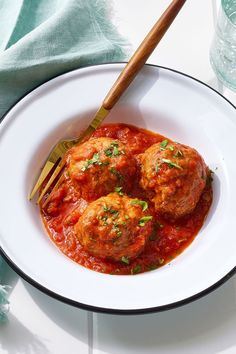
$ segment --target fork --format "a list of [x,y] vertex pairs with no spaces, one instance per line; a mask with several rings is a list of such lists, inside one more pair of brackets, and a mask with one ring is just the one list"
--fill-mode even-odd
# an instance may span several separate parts
[[108,93],[102,103],[88,127],[78,138],[59,141],[54,147],[49,155],[35,184],[30,194],[29,199],[32,200],[37,191],[41,188],[51,172],[51,176],[40,192],[37,202],[39,203],[50,188],[56,182],[53,188],[53,190],[58,187],[63,179],[63,175],[62,172],[65,166],[65,159],[63,159],[68,149],[77,144],[81,143],[90,137],[93,133],[101,124],[127,88],[136,76],[143,66],[170,26],[184,4],[186,0],[173,0],[144,39],[129,61],[124,68]]

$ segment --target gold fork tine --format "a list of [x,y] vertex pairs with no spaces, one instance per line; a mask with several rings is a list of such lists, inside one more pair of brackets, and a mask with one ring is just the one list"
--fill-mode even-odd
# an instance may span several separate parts
[[40,202],[54,181],[59,175],[64,168],[65,164],[65,161],[60,160],[53,173],[45,186],[41,192],[39,197],[37,201],[37,203],[41,203]]
[[[32,200],[37,191],[41,186],[49,174],[53,167],[55,167],[59,162],[61,158],[63,152],[64,152],[68,149],[74,145],[69,141],[61,141],[63,142],[58,142],[54,147],[50,153],[44,166],[32,190],[29,196],[29,200]],[[53,182],[52,180],[51,183]]]
[[43,203],[42,206],[42,208],[45,208],[50,201],[54,193],[60,186],[65,179],[65,175],[62,173],[58,180],[52,189],[49,196],[46,199]]
[[49,160],[45,163],[45,164],[42,171],[41,170],[40,176],[39,176],[37,181],[32,190],[29,197],[29,200],[32,200],[37,191],[41,186],[43,182],[46,178],[52,169],[55,165],[55,163],[54,163]]

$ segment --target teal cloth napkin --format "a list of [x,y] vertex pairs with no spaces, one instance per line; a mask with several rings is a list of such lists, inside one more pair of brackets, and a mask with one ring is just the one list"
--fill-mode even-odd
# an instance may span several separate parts
[[[27,92],[47,80],[61,73],[87,65],[113,61],[121,61],[126,59],[129,48],[127,41],[120,36],[112,22],[111,17],[110,0],[0,0],[0,118],[21,97]],[[6,306],[6,288],[0,285],[0,319]]]
[[7,317],[7,313],[9,309],[9,302],[7,298],[8,296],[8,292],[10,287],[6,285],[2,285],[1,283],[3,274],[5,271],[6,265],[2,258],[0,256],[0,322],[4,321]]

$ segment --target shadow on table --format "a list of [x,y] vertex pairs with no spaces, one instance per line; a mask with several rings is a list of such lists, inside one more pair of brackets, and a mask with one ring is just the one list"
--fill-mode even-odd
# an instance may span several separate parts
[[112,354],[128,353],[144,354],[156,353],[167,354],[211,354],[227,352],[232,348],[236,348],[236,339],[235,335],[236,321],[236,279],[232,278],[223,286],[207,296],[190,304],[184,306],[177,309],[155,314],[135,316],[124,316],[94,315],[94,321],[97,335],[94,341],[94,346],[102,352],[106,352]]
[[[38,354],[49,354],[47,349],[38,336],[29,331],[10,311],[8,315],[8,319],[0,324],[0,353],[2,348],[5,352],[11,354],[16,352],[17,347],[17,354],[29,354],[33,353]],[[16,272],[3,260],[1,263],[1,283],[9,286],[10,287],[8,291],[9,295],[11,294],[20,278]],[[11,301],[10,306],[11,308]],[[24,310],[27,311],[27,309]]]
[[[82,310],[63,303],[54,299],[47,295],[41,292],[27,283],[25,283],[25,287],[32,299],[41,310],[58,326],[71,335],[75,338],[87,344],[88,340],[88,321],[87,317],[88,315],[87,311]],[[84,325],[86,322],[86,326]]]
[[9,354],[15,353],[20,354],[50,354],[48,350],[45,345],[41,341],[39,336],[36,335],[31,332],[21,323],[20,323],[18,319],[10,313],[8,317],[8,321],[0,325],[0,348]]

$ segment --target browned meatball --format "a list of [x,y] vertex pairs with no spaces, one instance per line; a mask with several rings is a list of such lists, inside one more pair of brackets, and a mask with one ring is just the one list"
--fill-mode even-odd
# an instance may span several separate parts
[[140,158],[141,164],[141,175],[140,184],[143,189],[147,191],[150,199],[154,202],[156,211],[169,218],[176,219],[188,214],[193,211],[201,195],[206,184],[206,178],[207,168],[200,154],[194,149],[184,145],[165,140],[160,143],[154,144],[143,153]]
[[134,176],[136,172],[136,161],[124,144],[117,140],[105,137],[91,139],[80,145],[73,147],[70,151],[67,157],[67,172],[70,178],[74,180],[82,198],[90,201],[98,198],[111,192],[114,192],[116,187],[122,187],[124,192],[127,192],[131,189]]
[[116,193],[112,193],[91,203],[86,209],[78,222],[75,226],[75,232],[80,242],[90,254],[102,258],[106,258],[127,263],[138,256],[143,250],[148,237],[152,231],[152,216],[148,214],[148,206],[146,202],[130,198],[124,195],[122,196]]

